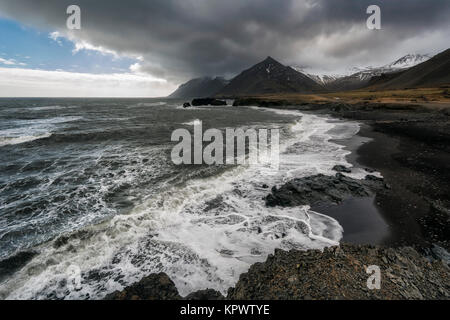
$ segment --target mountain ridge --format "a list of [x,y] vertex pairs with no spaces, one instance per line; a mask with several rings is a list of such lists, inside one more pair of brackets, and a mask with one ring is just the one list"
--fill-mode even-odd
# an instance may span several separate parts
[[377,79],[377,83],[368,88],[383,89],[394,89],[420,87],[438,86],[446,84],[450,84],[450,49],[447,49],[428,60],[413,67],[400,72],[394,76],[386,78],[384,81]]
[[296,93],[317,92],[325,90],[322,86],[316,83],[304,74],[297,71],[290,67],[286,66],[269,56],[264,60],[245,70],[231,80],[229,84],[222,89],[217,96],[239,96],[278,93]]
[[214,77],[216,78],[208,77],[202,77],[198,78],[192,79],[185,83],[180,85],[173,93],[168,96],[168,98],[186,99],[191,98],[201,98],[210,97],[216,95],[229,81],[221,77]]
[[405,70],[430,59],[432,55],[426,54],[408,54],[392,62],[379,67],[373,67],[371,66],[363,68],[354,68],[350,69],[351,73],[346,75],[317,74],[305,72],[305,68],[298,67],[294,67],[297,71],[304,72],[308,77],[332,91],[343,91],[362,88],[370,84],[371,79],[375,77],[379,77],[384,74],[396,73]]
[[395,88],[446,84],[450,83],[450,48],[432,57],[427,54],[408,54],[388,64],[378,67],[354,68],[355,73],[345,76],[320,74],[320,75],[304,72],[305,68],[286,66],[269,56],[264,60],[243,71],[230,80],[226,80],[222,77],[206,77],[193,79],[179,86],[177,90],[167,97],[172,98],[233,97],[272,94],[295,93],[317,93],[347,91],[373,87],[377,89],[390,88]]

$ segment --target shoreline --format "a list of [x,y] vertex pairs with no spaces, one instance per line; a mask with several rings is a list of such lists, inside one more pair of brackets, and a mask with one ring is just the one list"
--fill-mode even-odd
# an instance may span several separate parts
[[[450,188],[439,176],[446,167],[439,166],[442,162],[436,162],[435,170],[428,171],[418,157],[411,160],[409,154],[415,145],[419,144],[422,156],[430,155],[444,160],[448,158],[448,148],[441,148],[428,139],[436,134],[436,128],[444,133],[442,140],[448,139],[449,118],[446,114],[425,112],[416,109],[395,111],[350,110],[332,104],[314,113],[327,114],[342,119],[355,120],[362,123],[360,132],[346,143],[345,147],[352,151],[347,160],[355,166],[381,172],[386,187],[375,191],[372,197],[352,197],[319,212],[332,216],[351,214],[344,224],[352,224],[360,211],[371,209],[369,216],[378,218],[384,222],[377,230],[365,229],[379,237],[377,246],[373,246],[373,238],[368,240],[369,245],[361,245],[361,236],[351,244],[347,244],[348,237],[337,247],[327,248],[323,251],[311,250],[302,252],[276,250],[265,262],[252,265],[249,271],[243,274],[234,288],[230,288],[226,297],[213,290],[201,290],[182,298],[166,274],[152,275],[119,292],[108,295],[105,299],[185,299],[189,300],[232,299],[450,299],[450,273],[448,255],[442,248],[449,250],[448,216],[445,216],[449,198],[439,199]],[[380,266],[387,283],[380,291],[367,289],[363,280],[368,278],[364,268],[369,262]],[[417,178],[438,181],[431,191],[427,187],[408,189],[411,185],[417,186]],[[421,124],[427,134],[418,134],[414,129]],[[397,126],[407,127],[399,134],[393,134]],[[304,106],[285,107],[304,111]],[[408,165],[401,161],[406,157],[413,165]],[[379,232],[385,228],[386,234],[380,237]]]
[[[338,204],[325,204],[311,207],[311,209],[318,212],[334,218],[340,223],[344,230],[344,233],[341,242],[358,245],[389,245],[393,236],[389,226],[375,202],[376,192],[375,194],[365,197],[351,197]],[[363,145],[371,143],[377,144],[376,140],[364,135],[364,131],[371,127],[363,122],[359,122],[360,126],[359,132],[349,139],[333,140],[331,141],[344,146],[344,149],[352,152],[345,157],[349,163],[353,166],[351,169],[367,169],[368,176],[373,171],[378,171],[377,169],[364,164],[360,161],[358,152]]]
[[448,251],[450,247],[449,211],[450,205],[450,184],[448,179],[450,154],[449,145],[435,143],[440,140],[447,141],[450,137],[450,117],[441,113],[411,109],[398,111],[365,111],[343,112],[343,118],[353,119],[364,122],[358,135],[372,140],[360,146],[355,153],[355,161],[361,165],[369,167],[381,173],[390,188],[376,193],[374,205],[390,226],[391,232],[391,238],[385,244],[389,246],[412,246],[421,251],[425,251],[437,244]]
[[[322,114],[344,120],[353,120],[361,123],[361,129],[352,141],[338,141],[353,152],[347,157],[349,162],[356,166],[380,172],[389,188],[376,192],[373,209],[377,211],[389,225],[391,236],[381,245],[394,246],[412,246],[425,253],[436,244],[450,252],[450,114],[447,109],[433,109],[427,106],[402,104],[372,104],[364,103],[348,104],[341,102],[280,106],[281,101],[252,99],[258,105],[280,109],[292,109],[309,113]],[[333,209],[324,214],[333,215]],[[249,99],[241,99],[246,103]]]

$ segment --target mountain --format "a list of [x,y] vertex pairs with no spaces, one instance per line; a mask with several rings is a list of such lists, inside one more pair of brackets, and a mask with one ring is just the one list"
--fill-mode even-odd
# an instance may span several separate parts
[[372,78],[393,73],[398,73],[430,59],[431,55],[413,54],[408,54],[393,62],[380,67],[353,68],[349,70],[350,74],[345,76],[341,76],[331,75],[333,76],[321,75],[307,74],[310,78],[323,85],[328,89],[332,91],[344,91],[362,88],[370,84]]
[[269,56],[268,58],[243,72],[231,80],[229,84],[219,91],[218,96],[246,96],[275,93],[306,93],[323,91],[323,87],[305,75],[289,67],[283,65]]
[[211,97],[215,95],[230,82],[221,77],[212,78],[210,77],[204,77],[202,78],[193,79],[179,86],[177,90],[167,97],[170,98],[176,98],[180,99],[197,98]]
[[308,71],[308,68],[305,68],[297,66],[291,66],[291,68],[298,72],[305,74],[308,77],[320,85],[325,86],[328,84],[333,82],[342,77],[344,76],[342,75],[332,75],[325,73],[312,73]]
[[373,79],[371,83],[372,87],[379,89],[394,89],[418,87],[437,86],[446,84],[450,84],[450,49],[447,50],[437,55],[432,58],[413,67],[398,73],[394,76],[386,77],[383,79],[380,77]]
[[424,62],[430,59],[433,56],[426,54],[425,55],[419,54],[409,54],[405,56],[388,65],[384,66],[384,68],[394,70],[405,69],[410,68],[414,66]]

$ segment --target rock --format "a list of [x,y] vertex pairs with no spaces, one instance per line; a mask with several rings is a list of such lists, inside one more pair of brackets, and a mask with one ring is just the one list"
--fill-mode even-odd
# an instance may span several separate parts
[[164,273],[157,274],[152,274],[145,278],[121,291],[117,291],[106,296],[104,300],[223,300],[224,298],[221,293],[212,289],[201,290],[190,294],[184,298],[180,296],[176,287],[172,280]]
[[366,181],[383,182],[384,180],[385,179],[372,175],[367,175],[365,178]]
[[191,104],[189,102],[185,102],[183,105],[183,108],[187,108],[191,107]]
[[444,115],[449,116],[450,116],[450,108],[444,108],[446,109],[442,109],[441,111]]
[[126,288],[122,292],[117,291],[106,296],[104,300],[178,300],[182,299],[173,281],[164,273],[157,274],[152,274],[133,285]]
[[212,289],[208,289],[204,290],[201,290],[190,294],[183,299],[190,300],[224,300],[225,298],[221,293]]
[[[336,299],[448,299],[450,284],[450,269],[441,263],[434,263],[430,265],[426,259],[415,250],[411,248],[405,248],[385,249],[381,247],[342,244],[338,247],[333,247],[322,252],[318,250],[300,251],[294,250],[290,251],[276,250],[266,262],[253,264],[247,273],[241,275],[235,287],[229,289],[227,299],[234,300],[269,300]],[[369,276],[365,269],[370,265],[379,265],[381,270],[381,290],[369,290],[366,285]],[[389,268],[385,269],[388,252],[401,258],[402,264],[395,262],[389,263]]]
[[267,100],[255,98],[239,98],[234,101],[233,106],[249,106],[270,107],[276,107],[287,106],[291,104],[287,101],[283,100]]
[[332,170],[339,172],[351,173],[351,169],[341,165],[337,165],[335,166],[334,166]]
[[352,109],[350,105],[343,103],[336,103],[330,108],[331,110],[332,111],[340,113],[341,112],[350,111]]
[[313,205],[327,203],[339,203],[350,197],[364,197],[372,194],[383,187],[383,180],[373,176],[368,176],[368,179],[362,180],[355,180],[338,172],[334,177],[320,174],[315,176],[292,180],[279,188],[272,188],[272,193],[265,197],[266,205],[270,207],[278,206],[287,207],[305,205]]
[[205,106],[209,105],[216,106],[225,106],[227,105],[226,101],[216,99],[212,98],[199,98],[201,99],[196,99],[192,100],[192,105],[195,106]]

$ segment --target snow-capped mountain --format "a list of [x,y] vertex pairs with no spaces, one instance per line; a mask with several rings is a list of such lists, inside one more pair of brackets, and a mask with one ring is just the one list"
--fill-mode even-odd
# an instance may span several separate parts
[[397,69],[403,69],[410,68],[416,65],[426,61],[430,59],[432,56],[428,54],[423,55],[421,54],[409,54],[405,56],[392,63],[385,66],[384,67],[386,68]]
[[338,75],[328,74],[325,72],[315,72],[313,73],[306,68],[297,66],[291,66],[292,69],[296,70],[296,71],[304,74],[317,83],[321,85],[326,85],[333,82],[342,77],[344,77],[344,75]]
[[425,54],[408,54],[393,62],[380,67],[374,67],[370,66],[362,68],[358,67],[349,68],[346,75],[330,75],[319,73],[307,72],[308,68],[305,68],[293,66],[294,69],[305,74],[310,78],[319,84],[323,85],[333,90],[345,90],[354,89],[362,87],[370,81],[374,77],[384,74],[396,72],[407,69],[431,59],[431,55]]

